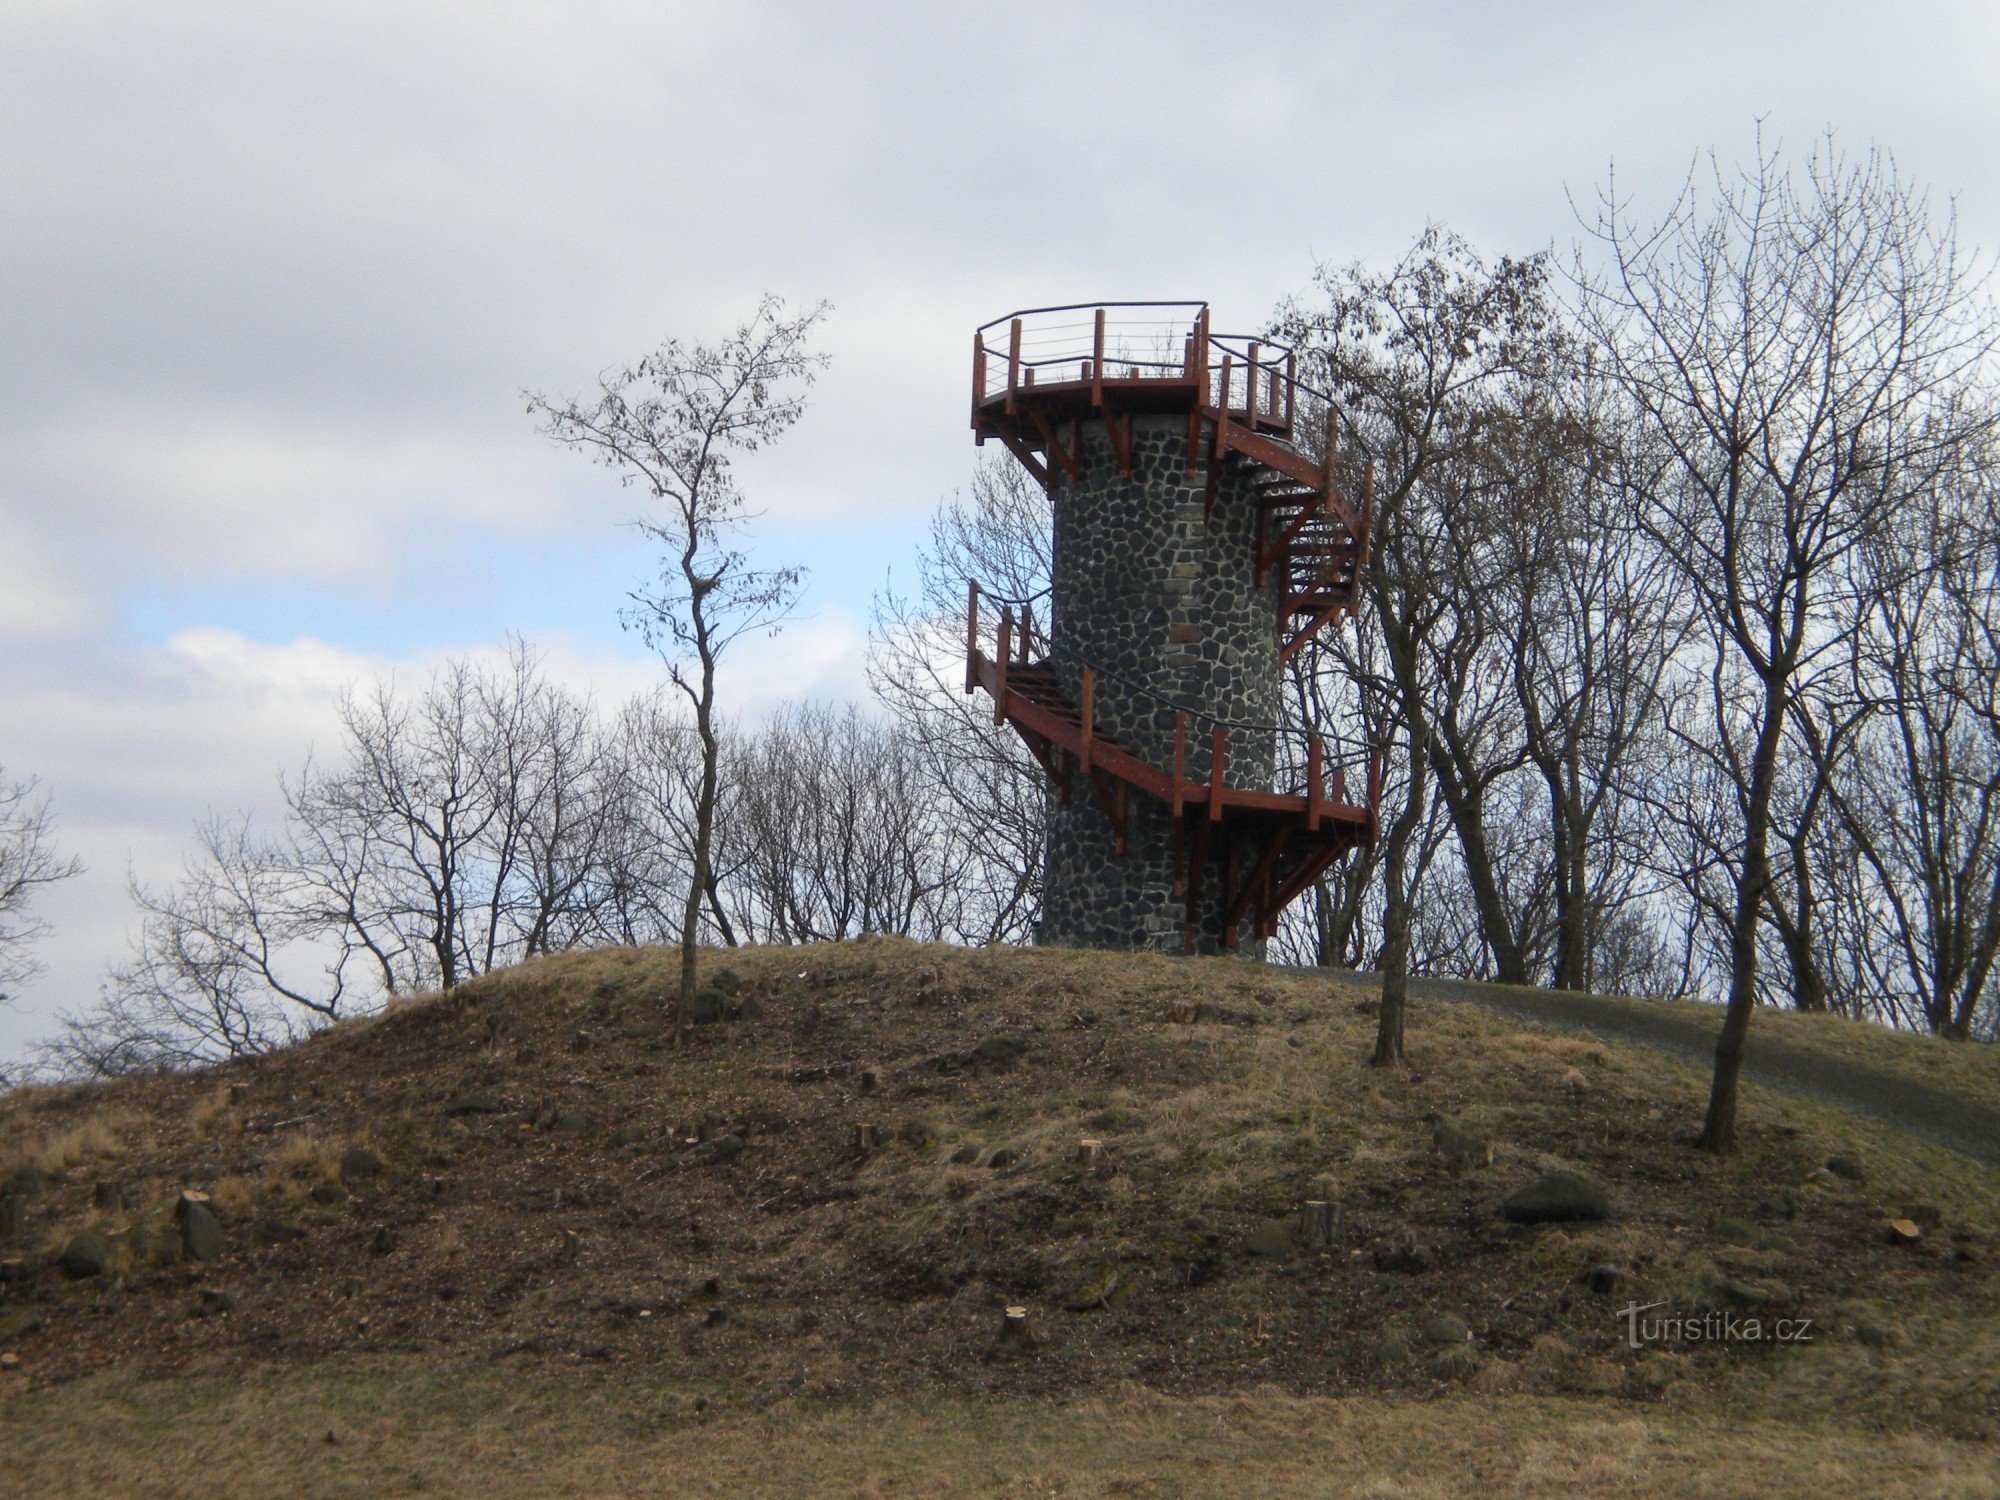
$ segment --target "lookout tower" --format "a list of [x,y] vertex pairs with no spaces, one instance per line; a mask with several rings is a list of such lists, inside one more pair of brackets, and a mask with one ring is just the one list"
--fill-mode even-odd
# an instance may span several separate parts
[[[1381,767],[1376,753],[1281,725],[1282,665],[1308,642],[1354,610],[1368,553],[1369,482],[1350,491],[1336,472],[1331,403],[1298,383],[1295,353],[1266,339],[1213,333],[1206,303],[1085,304],[1020,311],[975,332],[971,421],[979,444],[998,438],[1045,488],[1053,506],[1053,581],[1046,600],[969,599],[966,692],[983,688],[1049,775],[1051,796],[1040,942],[1062,945],[1261,953],[1284,908],[1347,850],[1374,843]],[[1293,440],[1297,425],[1318,422],[1319,458]]]

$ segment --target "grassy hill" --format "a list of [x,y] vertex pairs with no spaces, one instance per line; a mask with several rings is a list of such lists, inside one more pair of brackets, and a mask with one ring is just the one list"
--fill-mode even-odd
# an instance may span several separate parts
[[[1407,1073],[1362,1067],[1373,1026],[1364,989],[1235,963],[1042,951],[973,952],[873,942],[717,955],[729,1013],[675,1053],[660,1026],[676,965],[662,950],[611,951],[544,960],[335,1029],[286,1052],[194,1076],[15,1094],[0,1105],[0,1166],[17,1204],[0,1271],[0,1447],[23,1490],[580,1492],[1145,1494],[1772,1491],[1991,1494],[2000,1483],[2000,1284],[1993,1269],[2000,1177],[1858,1119],[1751,1089],[1739,1154],[1718,1162],[1676,1143],[1697,1124],[1706,1080],[1679,1062],[1434,1003],[1413,1015]],[[1621,1308],[1656,1301],[1664,1314],[1810,1324],[1804,1341],[1658,1340],[1630,1349]],[[1511,1223],[1501,1200],[1552,1171],[1583,1175],[1609,1195],[1608,1219]],[[188,1188],[207,1193],[221,1246],[190,1260],[175,1205]],[[1816,1019],[1829,1049],[1905,1067],[1899,1040]],[[1332,1244],[1300,1237],[1306,1199],[1338,1209]],[[1001,1337],[1005,1307],[1025,1307],[1031,1343]],[[1890,1243],[1890,1219],[1918,1224],[1915,1243]]]

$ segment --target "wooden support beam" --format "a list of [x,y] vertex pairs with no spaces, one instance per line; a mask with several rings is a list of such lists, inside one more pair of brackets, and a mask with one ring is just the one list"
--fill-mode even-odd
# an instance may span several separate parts
[[1237,946],[1234,921],[1227,912],[1231,887],[1233,883],[1235,841],[1229,837],[1226,829],[1223,835],[1224,840],[1219,872],[1218,913],[1223,919],[1221,925],[1220,942],[1224,951],[1233,951]]
[[1091,393],[1093,407],[1101,409],[1103,403],[1102,390],[1102,374],[1105,352],[1106,310],[1100,307],[1095,310]]
[[1033,619],[1032,600],[1023,605],[1019,643],[1018,660],[1026,664],[1031,658],[1031,640],[1033,629]]
[[1260,373],[1260,361],[1261,345],[1253,340],[1248,346],[1246,370],[1246,393],[1245,426],[1254,432],[1257,424],[1257,389]]
[[1007,674],[1013,625],[1012,605],[1003,606],[998,641],[998,649],[994,665],[995,677],[993,723],[997,725],[1004,722],[1007,693]]
[[1016,394],[1019,386],[1020,364],[1020,349],[1022,333],[1022,320],[1017,317],[1011,321],[1010,334],[1007,389],[1005,411],[1010,416],[1016,413]]
[[985,386],[985,353],[983,337],[979,332],[975,332],[973,338],[974,349],[973,360],[973,424],[976,428],[979,424],[979,408],[983,403],[986,391]]
[[1085,667],[1082,674],[1079,715],[1081,734],[1081,746],[1079,752],[1080,767],[1087,773],[1093,770],[1095,672]]
[[1129,413],[1114,411],[1103,411],[1102,416],[1107,435],[1112,448],[1119,476],[1123,478],[1130,478],[1131,432],[1131,419]]
[[1185,783],[1186,715],[1184,711],[1177,711],[1175,717],[1175,735],[1173,752],[1171,810],[1174,817],[1179,820],[1183,812],[1185,796]]
[[1062,442],[1054,425],[1039,408],[1029,408],[1028,415],[1042,440],[1045,454],[1073,480],[1077,478],[1080,466],[1077,459]]
[[1197,819],[1195,823],[1186,886],[1186,902],[1184,926],[1184,951],[1193,952],[1193,934],[1199,903],[1210,833],[1207,819]]
[[1211,760],[1208,791],[1208,822],[1220,822],[1223,814],[1224,770],[1225,766],[1225,727],[1219,723],[1213,728],[1211,748]]
[[[1253,899],[1266,884],[1292,831],[1289,826],[1281,825],[1266,837],[1257,862],[1239,890],[1231,894],[1225,881],[1224,931],[1230,934],[1249,910]],[[1262,925],[1260,916],[1258,926]]]
[[1280,662],[1286,662],[1323,628],[1334,622],[1350,608],[1349,603],[1342,601],[1327,607],[1315,614],[1305,626],[1297,630],[1281,647]]
[[1318,734],[1307,732],[1307,829],[1315,833],[1319,829],[1324,805],[1321,793],[1322,759],[1323,753]]
[[1050,478],[1048,466],[1018,434],[1006,427],[997,432],[1003,442],[1017,459],[1046,489]]
[[1120,779],[1108,777],[1099,769],[1090,769],[1091,783],[1112,830],[1114,847],[1114,852],[1122,856],[1127,851],[1126,806],[1124,795],[1125,783]]
[[1287,350],[1285,373],[1284,427],[1288,438],[1293,431],[1296,411],[1296,352]]

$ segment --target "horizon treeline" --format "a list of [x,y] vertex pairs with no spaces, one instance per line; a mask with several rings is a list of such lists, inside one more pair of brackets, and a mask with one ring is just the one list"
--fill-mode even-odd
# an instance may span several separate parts
[[[1952,225],[1879,154],[1852,161],[1825,143],[1799,162],[1762,150],[1749,168],[1698,175],[1659,219],[1639,224],[1607,193],[1571,257],[1490,258],[1438,226],[1388,269],[1325,267],[1270,320],[1333,419],[1335,471],[1356,486],[1372,470],[1375,520],[1365,608],[1287,664],[1288,722],[1386,750],[1380,843],[1335,869],[1287,913],[1274,959],[1369,969],[1400,945],[1408,971],[1729,1003],[1724,1045],[1759,1003],[1833,1013],[1965,1040],[2000,1032],[2000,392],[1993,360],[2000,320]],[[695,756],[686,715],[663,693],[604,709],[558,686],[519,643],[503,669],[451,663],[418,693],[360,689],[345,702],[340,751],[285,778],[283,827],[211,821],[177,884],[135,888],[144,932],[96,1008],[67,1018],[47,1060],[67,1073],[116,1073],[256,1050],[391,995],[445,987],[532,955],[597,944],[677,941],[689,882]],[[1030,941],[1038,909],[1046,791],[1040,766],[962,689],[966,584],[1020,600],[1046,595],[1051,550],[1046,497],[1004,461],[939,505],[911,593],[879,595],[868,666],[873,705],[797,705],[723,731],[714,845],[699,909],[705,942],[814,942],[883,933],[970,944]]]

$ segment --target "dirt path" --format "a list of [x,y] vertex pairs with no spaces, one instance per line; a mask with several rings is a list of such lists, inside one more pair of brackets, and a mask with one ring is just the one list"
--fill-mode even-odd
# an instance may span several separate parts
[[[1874,1119],[1934,1144],[2000,1168],[2000,1111],[1952,1092],[1762,1035],[1752,1026],[1742,1075],[1750,1081],[1833,1105]],[[1474,1004],[1517,1019],[1547,1024],[1678,1055],[1705,1066],[1712,1061],[1720,1016],[1693,1007],[1459,980],[1412,977],[1409,990],[1418,999]],[[1358,983],[1379,982],[1379,975],[1325,968],[1327,975]]]

